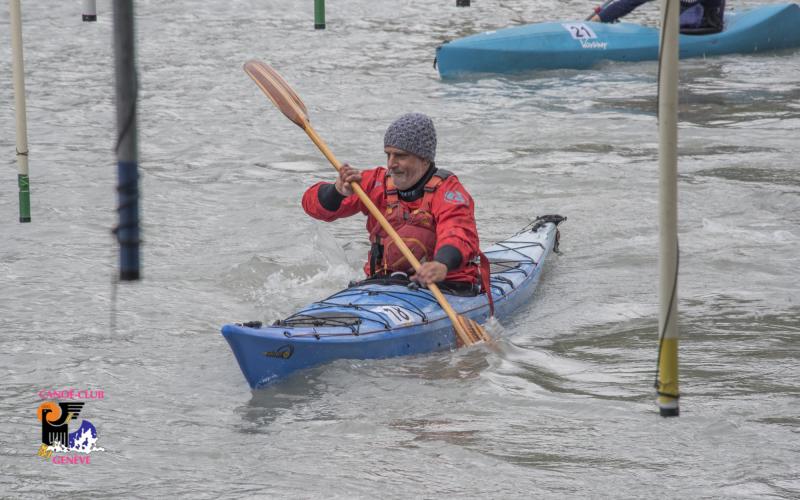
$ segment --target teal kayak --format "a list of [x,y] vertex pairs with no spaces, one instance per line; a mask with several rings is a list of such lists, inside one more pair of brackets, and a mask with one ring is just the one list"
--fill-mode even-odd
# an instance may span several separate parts
[[[297,371],[340,359],[376,359],[454,349],[457,345],[453,325],[428,289],[414,287],[408,280],[363,280],[327,298],[311,304],[288,317],[266,326],[258,322],[228,324],[223,326],[222,334],[228,342],[249,385],[253,388],[266,386],[282,379]],[[567,218],[555,215],[539,217],[513,236],[486,249],[484,253],[490,261],[491,273],[490,281],[496,318],[502,320],[530,301],[540,277],[546,258],[558,248],[559,236],[558,225]],[[480,323],[486,322],[490,315],[487,295],[462,296],[449,294],[445,286],[440,289],[456,312]]]
[[[477,73],[515,73],[548,69],[587,69],[605,61],[635,61],[658,60],[659,30],[630,23],[605,23],[578,21],[539,23],[486,32],[450,41],[437,48],[435,63],[442,79]],[[725,28],[719,33],[699,35],[679,35],[680,58],[702,57],[736,53],[755,53],[800,47],[800,7],[794,3],[770,5],[739,12],[725,12]]]

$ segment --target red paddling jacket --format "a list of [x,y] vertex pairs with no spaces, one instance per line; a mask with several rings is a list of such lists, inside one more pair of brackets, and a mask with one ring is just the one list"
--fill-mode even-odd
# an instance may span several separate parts
[[[449,268],[445,281],[477,283],[479,272],[476,258],[479,254],[479,242],[474,214],[473,200],[456,176],[447,171],[432,167],[420,181],[408,191],[398,192],[384,166],[362,172],[361,186],[420,262],[435,260],[443,263]],[[372,245],[364,270],[367,276],[383,275],[398,271],[413,275],[413,268],[355,194],[345,197],[337,192],[334,184],[321,182],[309,188],[304,194],[302,201],[303,208],[311,217],[328,222],[361,212],[367,216],[366,226]]]

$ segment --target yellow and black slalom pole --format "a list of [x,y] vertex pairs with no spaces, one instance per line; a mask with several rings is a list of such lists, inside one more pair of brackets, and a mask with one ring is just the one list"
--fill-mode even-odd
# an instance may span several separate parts
[[677,205],[677,118],[679,49],[678,45],[679,25],[679,0],[663,0],[659,65],[658,108],[659,143],[659,229],[660,252],[659,257],[659,330],[658,373],[656,382],[657,400],[661,416],[679,416],[678,366],[677,292],[678,274]]
[[25,94],[21,18],[20,0],[10,0],[10,10],[12,33],[13,67],[13,81],[15,96],[16,133],[16,155],[18,167],[19,207],[19,222],[24,223],[31,222],[30,201],[30,192],[28,160],[27,126]]

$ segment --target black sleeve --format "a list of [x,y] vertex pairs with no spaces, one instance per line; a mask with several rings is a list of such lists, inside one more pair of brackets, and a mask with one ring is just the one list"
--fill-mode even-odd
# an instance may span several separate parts
[[612,22],[628,14],[641,5],[649,1],[650,0],[616,0],[602,9],[599,15],[601,21],[605,23]]
[[461,253],[456,247],[449,245],[443,245],[436,253],[434,260],[446,265],[449,272],[460,267],[463,260],[463,257]]
[[318,191],[318,199],[323,208],[333,212],[338,210],[342,202],[346,197],[340,194],[336,189],[334,184],[323,184]]

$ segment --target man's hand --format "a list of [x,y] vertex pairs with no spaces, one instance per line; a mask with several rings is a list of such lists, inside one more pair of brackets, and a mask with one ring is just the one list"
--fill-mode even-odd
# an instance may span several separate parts
[[350,196],[354,192],[350,184],[352,182],[360,182],[362,177],[360,171],[351,167],[348,163],[344,163],[339,171],[339,175],[335,183],[336,190],[343,196]]
[[435,261],[423,263],[415,274],[411,276],[411,279],[425,286],[444,280],[448,272],[447,267],[445,264]]

